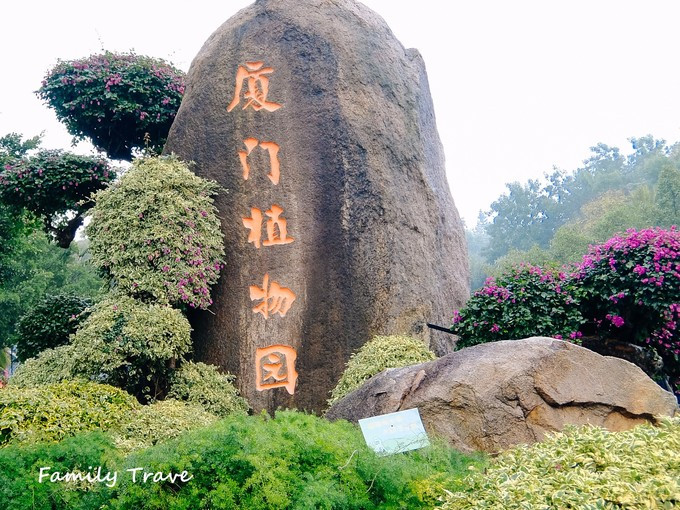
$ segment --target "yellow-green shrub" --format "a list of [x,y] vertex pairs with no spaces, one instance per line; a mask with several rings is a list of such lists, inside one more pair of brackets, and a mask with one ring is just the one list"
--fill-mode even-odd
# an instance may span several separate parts
[[138,402],[129,394],[119,389],[107,385],[78,381],[63,381],[56,384],[24,388],[8,387],[0,391],[0,447],[11,441],[23,442],[30,441],[57,441],[80,432],[95,430],[108,430],[118,425],[122,417],[132,410],[139,407]]
[[541,443],[513,448],[500,455],[485,471],[472,474],[445,497],[444,509],[501,510],[526,509],[639,509],[671,509],[680,505],[680,418],[662,420],[659,426],[642,425],[625,432],[611,432],[595,427],[571,427]]
[[221,417],[225,417],[233,413],[246,413],[249,408],[247,401],[241,397],[233,384],[234,376],[227,374],[218,373],[217,367],[203,363],[185,362],[177,371],[173,373],[171,379],[169,397],[197,405],[209,412]]
[[406,336],[376,336],[365,344],[355,353],[351,357],[347,363],[346,368],[338,383],[334,389],[328,402],[331,405],[359,387],[371,377],[388,368],[396,368],[424,362],[435,359],[435,354],[425,346],[422,341]]
[[166,400],[139,407],[128,412],[114,431],[115,446],[121,451],[126,452],[150,447],[165,440],[174,438],[189,430],[209,425],[215,422],[219,418],[199,407],[174,400]]

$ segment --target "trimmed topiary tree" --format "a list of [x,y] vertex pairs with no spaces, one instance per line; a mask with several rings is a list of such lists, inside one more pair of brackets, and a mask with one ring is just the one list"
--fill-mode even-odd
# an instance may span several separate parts
[[179,106],[185,87],[185,74],[163,60],[129,53],[106,53],[69,61],[61,61],[47,73],[37,94],[53,110],[75,140],[89,139],[95,147],[105,152],[113,159],[131,160],[133,149],[147,146],[158,151],[162,148]]
[[89,314],[88,308],[93,304],[92,300],[72,295],[58,295],[56,296],[47,296],[19,319],[16,336],[17,346],[17,358],[22,362],[34,357],[46,349],[57,347],[69,343],[69,336],[74,334],[79,325]]
[[331,397],[328,401],[329,406],[333,404],[359,387],[370,378],[388,368],[398,368],[428,361],[435,359],[435,354],[426,347],[422,341],[406,336],[375,336],[350,357],[346,365],[346,369],[332,392]]
[[200,406],[207,411],[221,417],[225,417],[234,413],[246,413],[249,408],[247,401],[240,396],[233,384],[235,377],[231,375],[219,373],[217,367],[203,363],[185,362],[179,369],[172,374],[168,397],[176,399]]
[[181,312],[166,305],[146,304],[127,297],[113,295],[94,306],[92,313],[82,324],[73,337],[74,373],[92,380],[98,380],[124,389],[137,397],[142,403],[164,397],[167,393],[169,377],[175,365],[182,362],[191,349],[190,325]]
[[0,198],[6,203],[18,208],[24,208],[42,219],[45,231],[63,248],[68,248],[73,239],[78,228],[82,225],[84,214],[94,204],[88,200],[91,194],[105,187],[116,178],[116,174],[105,158],[93,156],[82,156],[58,150],[42,150],[32,157],[18,160],[13,165],[7,164],[0,174]]
[[186,165],[174,157],[136,159],[132,167],[116,184],[97,194],[91,222],[87,228],[93,264],[102,270],[115,284],[118,291],[142,301],[206,309],[212,302],[208,288],[217,281],[223,262],[224,249],[220,224],[212,198],[219,188],[216,183],[202,179],[192,173]]

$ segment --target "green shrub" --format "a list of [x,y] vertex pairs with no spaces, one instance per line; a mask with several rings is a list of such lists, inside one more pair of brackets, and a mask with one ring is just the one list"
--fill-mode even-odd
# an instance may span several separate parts
[[133,484],[129,478],[117,486],[110,508],[164,508],[257,509],[315,508],[326,509],[425,508],[430,506],[420,500],[414,486],[420,481],[441,471],[458,478],[472,460],[442,446],[433,446],[420,451],[380,458],[368,449],[357,427],[346,422],[331,423],[316,417],[286,410],[271,420],[265,416],[232,416],[209,428],[194,431],[162,445],[136,453],[126,460],[126,468],[144,466],[147,471],[181,472],[186,470],[193,478],[188,483],[168,484]]
[[233,384],[235,377],[231,375],[219,373],[217,367],[203,363],[185,362],[177,371],[172,374],[168,397],[198,405],[207,411],[221,417],[225,417],[233,413],[244,413],[248,411],[249,407],[245,399],[240,397],[237,390]]
[[146,448],[156,444],[176,437],[189,430],[210,425],[217,420],[216,416],[205,411],[200,407],[173,400],[164,400],[130,410],[125,416],[121,416],[121,423],[113,429],[116,447],[121,451],[126,452]]
[[10,386],[0,391],[0,447],[10,441],[23,442],[46,441],[57,441],[80,432],[98,429],[107,430],[118,425],[123,415],[140,406],[133,397],[121,390],[110,386],[80,381],[65,381],[55,384],[27,388],[17,388]]
[[520,264],[497,278],[489,278],[482,289],[478,290],[468,301],[463,311],[454,311],[452,331],[460,337],[456,348],[461,348],[488,342],[506,339],[519,339],[534,336],[548,336],[576,340],[581,336],[579,328],[584,321],[579,310],[574,291],[566,274],[553,269],[547,269],[525,264]]
[[73,345],[69,344],[50,349],[47,349],[41,352],[37,357],[28,359],[20,364],[16,372],[10,377],[9,382],[10,387],[22,388],[57,383],[61,381],[72,379],[80,379],[87,380],[85,376],[76,374],[75,362],[77,353]]
[[164,305],[150,305],[122,296],[113,295],[94,306],[90,316],[86,319],[73,337],[74,374],[116,386],[127,390],[142,402],[164,396],[167,391],[168,380],[172,371],[172,361],[180,362],[191,349],[190,325],[180,311]]
[[396,368],[424,362],[435,359],[435,355],[419,340],[404,336],[376,336],[360,348],[357,352],[352,355],[347,363],[346,368],[338,383],[331,393],[331,397],[328,401],[330,406],[362,385],[369,378],[388,368]]
[[209,287],[216,282],[223,262],[224,249],[219,219],[211,197],[218,191],[218,185],[197,176],[175,157],[137,159],[130,170],[116,184],[97,194],[91,222],[87,228],[93,263],[112,279],[120,292],[147,302],[205,308],[211,304]]
[[70,335],[74,334],[80,322],[84,320],[89,314],[87,308],[93,305],[92,300],[71,295],[58,295],[56,296],[47,296],[23,315],[17,325],[17,356],[20,361],[24,361],[37,355],[46,349],[68,344]]
[[54,510],[58,509],[81,510],[93,510],[103,508],[110,498],[110,490],[102,484],[91,484],[59,482],[51,483],[46,479],[39,483],[40,468],[50,468],[42,474],[58,472],[63,473],[75,471],[96,472],[97,467],[102,466],[102,476],[114,471],[119,462],[111,439],[100,432],[92,432],[67,439],[59,443],[46,443],[13,445],[0,449],[0,508],[15,510]]
[[662,421],[660,426],[643,425],[629,431],[612,433],[600,428],[592,427],[571,428],[540,443],[528,447],[520,446],[504,452],[483,472],[474,473],[445,497],[444,509],[508,510],[532,508],[580,509],[585,508],[599,509],[676,508],[680,502],[680,419]]

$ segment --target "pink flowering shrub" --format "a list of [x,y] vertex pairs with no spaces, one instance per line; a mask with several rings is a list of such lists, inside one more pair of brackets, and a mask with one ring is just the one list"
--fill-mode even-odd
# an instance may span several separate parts
[[460,337],[456,347],[460,348],[482,343],[507,339],[519,339],[537,335],[576,340],[581,336],[579,329],[583,321],[576,298],[569,284],[568,276],[562,272],[523,264],[512,269],[497,279],[489,278],[483,287],[472,296],[462,311],[454,311],[452,331]]
[[92,211],[92,219],[87,228],[93,264],[107,276],[119,292],[144,302],[205,309],[211,304],[210,286],[217,281],[223,262],[224,247],[220,225],[212,198],[220,187],[214,182],[203,179],[192,173],[186,165],[174,157],[139,158],[119,181],[96,195],[96,204]]
[[[8,164],[0,170],[0,198],[4,203],[28,210],[43,220],[47,233],[52,234],[62,247],[68,247],[74,236],[75,231],[82,222],[82,215],[94,204],[87,200],[91,194],[105,187],[116,178],[116,172],[110,166],[107,160],[102,157],[77,155],[59,150],[43,150],[29,158],[17,161],[14,165]],[[65,215],[69,211],[75,213],[75,219],[69,221]]]
[[61,61],[47,73],[37,94],[50,107],[56,112],[57,117],[77,140],[88,139],[99,149],[104,151],[113,159],[130,160],[133,147],[141,148],[148,144],[152,148],[161,150],[180,104],[185,88],[185,74],[163,60],[134,54],[106,53],[70,61]]
[[678,384],[680,375],[680,233],[673,227],[669,230],[654,228],[639,230],[628,230],[625,234],[616,236],[601,245],[591,247],[572,276],[586,321],[582,329],[583,333],[649,347],[655,350],[663,359],[665,372]]

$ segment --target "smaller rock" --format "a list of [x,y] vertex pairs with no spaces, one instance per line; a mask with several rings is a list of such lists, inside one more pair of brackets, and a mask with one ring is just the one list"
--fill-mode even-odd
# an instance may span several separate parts
[[464,349],[427,363],[383,371],[330,408],[325,416],[330,420],[345,419],[355,422],[363,418],[417,407],[428,433],[446,438],[456,448],[463,451],[481,450],[494,453],[522,443],[529,444],[542,440],[546,433],[562,430],[568,424],[588,424],[602,426],[612,431],[626,430],[643,423],[655,423],[659,416],[674,416],[678,406],[673,395],[660,387],[636,366],[622,359],[603,356],[571,343],[544,337],[488,343]]

